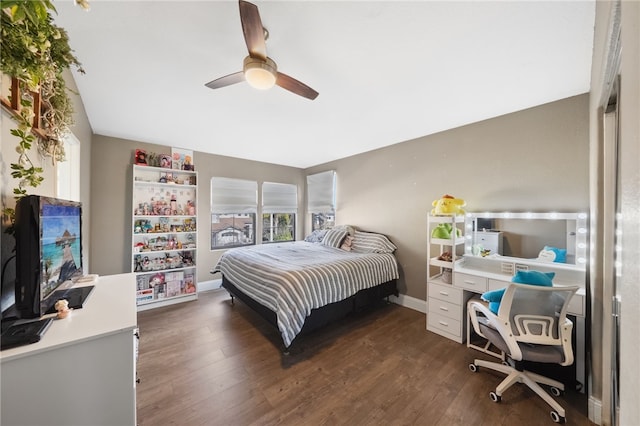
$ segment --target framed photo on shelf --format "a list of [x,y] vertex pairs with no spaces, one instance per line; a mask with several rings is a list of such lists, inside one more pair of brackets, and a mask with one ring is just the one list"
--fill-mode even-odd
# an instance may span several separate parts
[[193,157],[193,151],[184,149],[176,148],[172,148],[172,168],[180,170],[194,170]]
[[165,168],[172,168],[172,163],[171,156],[166,154],[160,154],[160,167]]

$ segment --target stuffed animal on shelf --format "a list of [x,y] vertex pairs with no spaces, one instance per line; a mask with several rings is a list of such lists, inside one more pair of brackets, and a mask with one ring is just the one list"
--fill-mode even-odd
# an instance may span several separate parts
[[[432,230],[431,237],[441,239],[450,239],[453,228],[450,223],[441,223]],[[461,237],[461,230],[456,227],[456,237]]]
[[430,213],[435,216],[440,215],[461,215],[465,213],[463,207],[466,206],[466,202],[462,199],[456,198],[450,195],[446,194],[441,198],[433,201],[432,206],[434,207]]

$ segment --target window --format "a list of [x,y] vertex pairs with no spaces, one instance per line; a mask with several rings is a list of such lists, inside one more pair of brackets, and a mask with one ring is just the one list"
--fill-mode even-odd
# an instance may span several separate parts
[[56,162],[56,197],[63,199],[75,201],[80,201],[80,142],[71,132],[64,136],[62,141],[65,154],[65,161]]
[[333,227],[335,223],[336,175],[334,170],[329,171],[307,176],[308,212],[312,214],[312,230],[325,229]]
[[331,213],[312,213],[312,231],[319,230],[329,229],[335,226],[335,214]]
[[221,249],[255,244],[255,231],[257,207],[257,182],[238,179],[215,177],[211,179],[211,250]]
[[262,186],[262,218],[263,222],[262,233],[262,242],[270,242],[295,241],[295,221],[297,210],[297,186],[292,184],[285,184],[268,182],[264,182]]

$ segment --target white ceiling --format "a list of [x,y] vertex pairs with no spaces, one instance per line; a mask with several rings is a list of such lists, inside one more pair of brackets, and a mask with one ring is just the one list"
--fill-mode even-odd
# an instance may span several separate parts
[[58,11],[55,22],[67,30],[72,47],[87,73],[75,76],[93,131],[97,134],[303,168],[583,93],[589,90],[596,1],[408,1],[257,1],[263,24],[270,32],[266,50],[281,71],[309,85],[321,94],[313,102],[277,87],[259,92],[245,82],[213,91],[203,85],[213,79],[241,70],[243,58],[247,55],[236,1],[119,1],[91,0],[91,11],[87,13],[69,1],[54,3]]

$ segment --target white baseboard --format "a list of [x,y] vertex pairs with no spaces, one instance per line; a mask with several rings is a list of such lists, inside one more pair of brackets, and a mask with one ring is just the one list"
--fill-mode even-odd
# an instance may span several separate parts
[[198,282],[198,292],[202,292],[216,290],[220,288],[222,283],[222,279],[213,279],[215,280],[202,281]]
[[390,296],[390,301],[400,305],[426,314],[426,308],[427,304],[424,300],[400,294],[398,297],[394,296]]
[[602,425],[602,405],[601,401],[597,399],[592,396],[590,396],[588,400],[588,417],[590,421],[598,425]]

